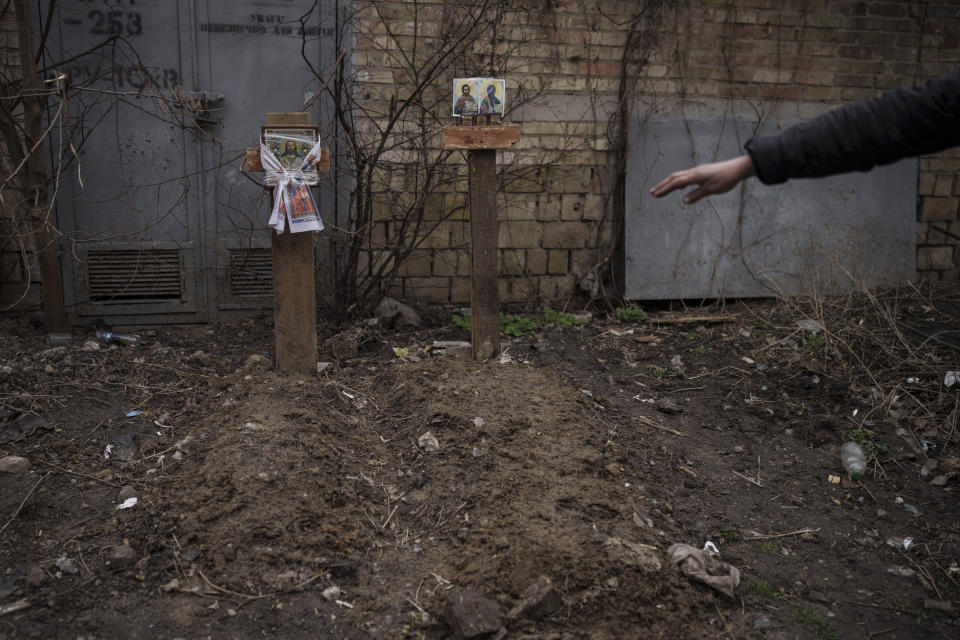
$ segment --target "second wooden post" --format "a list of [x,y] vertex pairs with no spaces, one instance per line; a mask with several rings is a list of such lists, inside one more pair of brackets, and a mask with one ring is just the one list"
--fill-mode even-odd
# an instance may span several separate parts
[[443,148],[467,150],[468,160],[469,194],[471,233],[471,283],[472,351],[475,359],[485,360],[499,355],[498,246],[496,149],[510,147],[520,139],[520,127],[515,125],[496,126],[448,126],[443,129]]

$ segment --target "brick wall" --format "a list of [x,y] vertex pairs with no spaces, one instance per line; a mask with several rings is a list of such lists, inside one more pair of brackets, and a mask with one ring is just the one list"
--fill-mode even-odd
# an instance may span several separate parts
[[[641,2],[553,0],[511,2],[498,21],[495,37],[475,43],[471,56],[455,61],[435,90],[448,97],[453,76],[487,75],[492,52],[497,65],[507,68],[508,103],[521,93],[544,89],[537,100],[513,112],[507,119],[522,126],[523,137],[517,149],[498,153],[503,185],[500,197],[500,292],[504,302],[537,303],[570,299],[586,275],[604,263],[617,231],[611,195],[616,158],[618,89],[621,85],[621,64],[632,18],[645,11],[632,44],[642,62],[628,66],[628,78],[635,80],[637,112],[664,101],[696,103],[701,113],[717,115],[762,104],[769,112],[787,104],[806,117],[847,101],[873,97],[887,89],[939,76],[960,64],[960,2],[898,2],[827,0],[690,0]],[[443,221],[403,267],[393,293],[423,300],[462,303],[469,301],[469,228],[464,209],[465,181],[447,185],[428,200],[427,214]],[[948,152],[923,159],[918,187],[918,269],[920,277],[958,279],[960,152]],[[361,4],[352,57],[358,80],[356,90],[385,100],[402,90],[403,49],[411,43],[413,2],[380,3],[380,12]],[[443,33],[443,3],[416,3],[421,35]],[[375,223],[374,240],[388,243],[397,239],[388,216]],[[399,44],[385,27],[408,34]]]

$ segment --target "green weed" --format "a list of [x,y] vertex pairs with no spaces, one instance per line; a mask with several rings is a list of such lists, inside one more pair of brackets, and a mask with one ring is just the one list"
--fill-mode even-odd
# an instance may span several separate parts
[[614,316],[622,322],[631,323],[644,323],[648,315],[642,308],[634,306],[629,307],[619,307],[614,310]]
[[820,332],[816,334],[806,334],[803,339],[803,345],[805,349],[815,351],[822,350],[826,345],[826,336]]
[[587,324],[588,319],[584,317],[575,317],[572,313],[566,312],[556,311],[549,307],[545,307],[542,319],[543,324],[549,325],[566,326],[578,326]]
[[714,350],[714,346],[701,344],[692,351],[697,355],[703,355],[708,353],[712,353]]
[[458,314],[454,314],[452,318],[453,324],[459,328],[471,332],[472,330],[472,323],[470,318],[462,316]]
[[812,607],[806,605],[798,609],[796,616],[797,622],[811,627],[815,633],[817,640],[838,640],[838,636],[830,623],[818,616]]
[[865,457],[868,461],[873,458],[877,458],[879,454],[886,452],[888,448],[887,444],[876,440],[875,434],[870,430],[863,428],[858,428],[847,433],[847,438],[857,443],[863,452]]
[[[551,325],[560,326],[579,326],[587,323],[588,319],[575,317],[572,313],[557,311],[547,306],[541,316],[525,317],[518,314],[509,314],[499,313],[499,329],[501,334],[518,337],[531,332],[543,326]],[[451,319],[454,325],[468,332],[472,331],[472,323],[470,318],[455,313]]]
[[772,540],[768,540],[763,542],[759,545],[759,549],[761,552],[773,555],[779,555],[781,551],[780,545],[776,542]]
[[501,334],[518,337],[535,330],[542,325],[537,318],[528,318],[515,314],[505,314],[501,313],[499,319],[499,326]]
[[751,581],[748,586],[749,592],[760,597],[775,599],[780,596],[780,591],[774,584],[761,580],[756,581]]
[[741,541],[741,535],[739,531],[735,529],[730,529],[728,530],[722,530],[719,532],[719,536],[724,542],[729,543],[735,543]]

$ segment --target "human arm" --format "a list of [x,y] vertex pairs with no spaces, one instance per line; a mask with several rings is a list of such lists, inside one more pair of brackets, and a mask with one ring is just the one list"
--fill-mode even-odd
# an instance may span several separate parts
[[701,186],[685,196],[684,203],[691,204],[707,195],[726,192],[744,178],[755,175],[766,185],[779,184],[791,178],[818,177],[858,170],[865,171],[879,165],[960,145],[960,68],[946,75],[920,86],[895,89],[877,98],[849,104],[792,127],[781,133],[753,138],[745,146],[748,155],[723,162],[702,165],[672,174],[653,188],[650,193],[659,198],[678,188],[695,184]]
[[917,87],[904,87],[892,90],[877,98],[849,104],[792,127],[779,134],[758,137],[748,141],[745,147],[753,161],[757,176],[764,184],[778,184],[792,178],[819,177],[851,171],[864,171],[905,158],[936,152],[960,144],[960,67],[948,74]]
[[736,158],[725,161],[697,166],[686,170],[675,172],[659,183],[651,189],[651,194],[657,197],[661,197],[677,189],[692,185],[699,185],[698,188],[686,194],[683,199],[684,204],[691,204],[708,195],[724,193],[728,191],[745,179],[756,174],[752,159],[749,155],[745,154]]

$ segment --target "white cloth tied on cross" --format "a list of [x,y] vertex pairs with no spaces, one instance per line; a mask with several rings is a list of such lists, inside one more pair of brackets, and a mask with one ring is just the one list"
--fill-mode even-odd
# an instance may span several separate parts
[[268,223],[268,227],[275,229],[277,233],[284,233],[287,224],[291,233],[322,230],[324,226],[318,214],[318,209],[313,197],[305,171],[309,170],[320,156],[322,141],[318,140],[308,153],[302,166],[296,170],[286,169],[277,158],[262,141],[260,146],[262,163],[268,180],[276,180],[271,216]]

